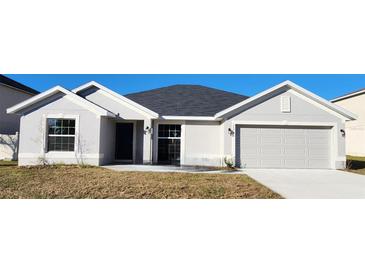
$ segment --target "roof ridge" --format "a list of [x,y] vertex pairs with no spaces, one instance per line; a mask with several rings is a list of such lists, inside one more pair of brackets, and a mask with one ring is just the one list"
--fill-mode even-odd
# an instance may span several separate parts
[[250,96],[246,96],[246,95],[234,92],[216,88],[203,85],[199,84],[175,84],[171,85],[155,88],[147,90],[140,91],[128,93],[123,96],[128,96],[137,94],[141,94],[149,92],[152,92],[157,90],[161,90],[169,88],[182,86],[183,87],[200,87],[204,88],[221,92],[224,92],[240,96],[248,98]]

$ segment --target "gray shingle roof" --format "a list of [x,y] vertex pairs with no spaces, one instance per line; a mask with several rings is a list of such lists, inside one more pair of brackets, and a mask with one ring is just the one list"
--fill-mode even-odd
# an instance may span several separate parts
[[126,95],[124,96],[161,115],[168,116],[213,116],[220,111],[240,102],[248,98],[247,96],[225,91],[198,85],[175,85]]
[[5,76],[0,74],[0,83],[16,88],[27,92],[35,95],[39,94],[39,92],[31,88],[20,83]]

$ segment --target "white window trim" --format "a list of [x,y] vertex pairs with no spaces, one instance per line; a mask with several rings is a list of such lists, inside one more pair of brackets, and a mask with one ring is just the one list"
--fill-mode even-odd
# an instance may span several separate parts
[[[47,157],[53,157],[59,155],[60,157],[63,156],[65,157],[73,155],[79,156],[82,154],[79,150],[79,141],[80,133],[79,135],[80,127],[79,115],[67,114],[60,113],[58,114],[44,114],[42,118],[42,126],[43,142],[41,152],[41,154]],[[71,135],[69,136],[75,137],[75,147],[74,151],[48,151],[48,127],[47,120],[49,119],[74,119],[75,121],[75,135]],[[67,136],[65,135],[61,135],[65,137]]]

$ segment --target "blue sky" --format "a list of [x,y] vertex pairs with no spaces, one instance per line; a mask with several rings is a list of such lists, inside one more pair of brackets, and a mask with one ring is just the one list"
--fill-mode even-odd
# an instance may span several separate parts
[[304,74],[302,75],[294,74],[218,74],[214,75],[210,74],[133,74],[128,75],[124,74],[53,74],[7,74],[7,76],[22,83],[42,92],[56,85],[60,85],[66,88],[71,89],[92,80],[96,81],[121,94],[125,94],[140,91],[176,84],[198,84],[225,90],[251,96],[285,80],[290,80],[311,91],[327,99],[331,99],[349,92],[357,90],[365,87],[365,75],[349,75],[351,74],[338,75],[314,74],[316,75]]

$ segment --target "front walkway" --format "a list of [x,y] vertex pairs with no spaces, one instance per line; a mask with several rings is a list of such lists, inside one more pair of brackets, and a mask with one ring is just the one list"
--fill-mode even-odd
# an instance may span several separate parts
[[365,198],[365,175],[360,175],[348,172],[337,170],[318,170],[302,169],[298,170],[292,169],[246,169],[244,171],[247,175],[286,198],[321,198],[325,199],[330,198]]
[[209,167],[199,167],[181,166],[159,165],[124,165],[117,164],[113,165],[106,165],[102,167],[116,171],[126,171],[149,172],[169,172],[192,173],[199,173],[220,174],[235,174],[244,173],[240,170],[232,171],[217,169]]

